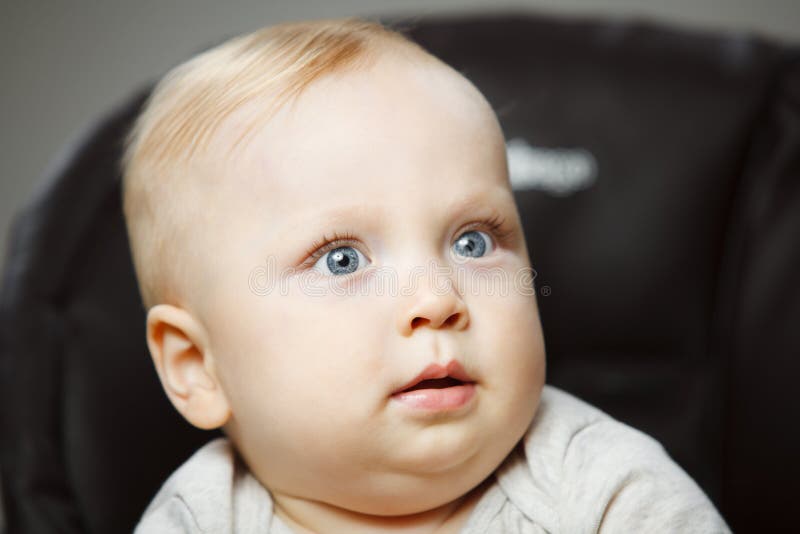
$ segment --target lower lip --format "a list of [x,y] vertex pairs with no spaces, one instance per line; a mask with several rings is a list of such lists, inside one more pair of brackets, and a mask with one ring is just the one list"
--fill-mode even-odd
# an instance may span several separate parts
[[399,393],[392,395],[392,398],[399,402],[412,408],[430,411],[447,411],[457,409],[467,404],[475,395],[475,387],[473,383],[466,384],[438,389],[422,389]]

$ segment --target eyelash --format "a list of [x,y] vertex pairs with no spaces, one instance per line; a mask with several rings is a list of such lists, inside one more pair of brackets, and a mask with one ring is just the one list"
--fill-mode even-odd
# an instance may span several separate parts
[[[353,232],[347,231],[340,233],[335,231],[330,237],[324,234],[321,239],[314,241],[310,247],[306,251],[305,256],[309,257],[308,264],[312,265],[327,252],[343,246],[357,244],[357,238]],[[499,214],[496,214],[491,217],[471,223],[461,230],[458,235],[470,231],[477,229],[485,230],[493,234],[497,242],[504,243],[512,236],[514,232],[513,228],[506,227],[507,219]]]
[[356,244],[357,238],[352,232],[346,231],[342,233],[336,232],[330,237],[324,235],[319,241],[314,241],[304,255],[310,257],[309,264],[312,265],[327,252],[344,245],[352,245]]
[[499,214],[496,214],[491,217],[470,224],[465,228],[460,231],[458,235],[465,232],[480,228],[493,234],[497,242],[505,244],[513,234],[514,232],[513,228],[506,226],[507,219]]

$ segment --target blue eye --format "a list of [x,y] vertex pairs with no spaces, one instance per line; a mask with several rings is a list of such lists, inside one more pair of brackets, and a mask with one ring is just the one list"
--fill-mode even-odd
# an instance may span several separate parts
[[484,232],[478,231],[469,231],[461,234],[454,244],[453,249],[457,255],[468,257],[480,257],[493,250],[493,243],[489,235]]
[[366,260],[361,252],[351,246],[342,246],[331,250],[320,257],[318,261],[312,267],[326,274],[338,276],[354,273],[362,263],[366,264]]

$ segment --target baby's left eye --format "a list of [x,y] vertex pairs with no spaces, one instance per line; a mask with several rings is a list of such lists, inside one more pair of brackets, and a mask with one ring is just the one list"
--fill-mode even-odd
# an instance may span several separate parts
[[481,231],[471,230],[460,235],[453,245],[453,250],[457,255],[469,257],[480,257],[490,252],[494,249],[494,244],[491,237],[486,233]]

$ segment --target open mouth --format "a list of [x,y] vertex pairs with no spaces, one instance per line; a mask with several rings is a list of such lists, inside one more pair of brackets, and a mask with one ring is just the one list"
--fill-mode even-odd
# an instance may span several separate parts
[[460,362],[456,360],[451,360],[446,366],[436,363],[431,363],[426,367],[412,379],[399,387],[392,394],[397,395],[419,390],[448,390],[452,388],[474,384],[472,378],[466,371]]
[[442,389],[462,385],[466,382],[448,376],[448,377],[433,379],[427,379],[401,391],[401,393],[411,391],[423,389]]
[[476,396],[476,383],[457,360],[453,360],[446,366],[435,363],[429,365],[413,379],[396,390],[392,395],[392,399],[416,413],[426,415],[432,413],[455,412],[474,404],[470,402]]

